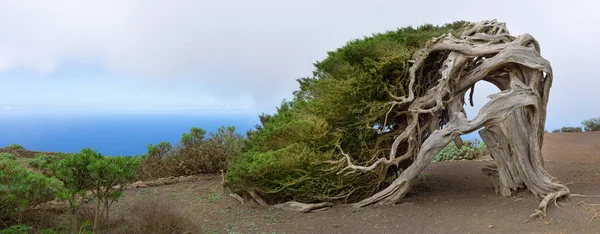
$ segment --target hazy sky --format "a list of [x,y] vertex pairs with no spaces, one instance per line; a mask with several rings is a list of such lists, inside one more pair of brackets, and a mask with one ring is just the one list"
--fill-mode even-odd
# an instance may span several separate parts
[[[426,23],[441,24],[457,20],[478,21],[492,18],[505,22],[513,35],[529,32],[540,42],[543,56],[551,62],[555,75],[548,111],[548,130],[567,125],[579,126],[581,120],[600,115],[597,93],[600,88],[600,81],[597,76],[600,29],[597,24],[600,20],[600,4],[595,1],[524,1],[518,0],[485,2],[480,0],[428,1],[341,1],[292,0],[216,1],[195,0],[191,1],[126,0],[80,1],[74,0],[0,1],[0,113],[20,111],[26,106],[77,111],[152,108],[218,108],[232,111],[242,109],[250,113],[272,112],[284,98],[290,98],[297,85],[294,79],[311,75],[314,61],[323,59],[328,51],[336,49],[352,39],[409,25],[416,26]],[[476,103],[483,104],[485,95],[496,91],[487,86],[476,89]]]

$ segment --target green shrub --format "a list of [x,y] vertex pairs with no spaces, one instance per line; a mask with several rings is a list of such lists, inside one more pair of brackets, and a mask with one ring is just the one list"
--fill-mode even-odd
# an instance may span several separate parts
[[49,160],[48,166],[42,166],[49,169],[47,173],[61,180],[65,184],[65,189],[58,194],[58,198],[69,202],[71,214],[71,226],[72,230],[77,230],[77,223],[76,212],[84,199],[87,191],[92,191],[96,199],[96,203],[93,229],[96,230],[102,216],[108,222],[109,210],[114,201],[121,196],[121,190],[125,183],[136,177],[136,171],[141,159],[136,157],[105,157],[92,149],[86,148],[77,153],[73,154],[61,155],[58,159],[55,157],[48,157],[44,155],[39,156],[40,161]]
[[[275,115],[261,115],[261,125],[256,131],[249,131],[245,152],[235,155],[227,168],[225,186],[235,191],[249,188],[256,191],[269,203],[278,203],[293,199],[302,202],[333,201],[339,200],[356,201],[366,193],[372,192],[379,185],[378,179],[375,174],[367,173],[361,177],[361,173],[346,174],[337,174],[342,168],[332,166],[328,161],[336,161],[340,159],[334,147],[335,143],[333,137],[328,134],[329,126],[323,119],[308,115],[300,115],[292,109],[296,103],[283,103]],[[376,183],[364,183],[367,179]]]
[[78,230],[76,213],[85,198],[86,192],[94,188],[93,173],[91,166],[96,160],[102,157],[100,154],[90,149],[82,149],[79,153],[69,154],[60,160],[56,160],[48,165],[48,173],[63,182],[65,188],[57,194],[57,198],[68,201],[70,206],[71,220],[71,226],[72,230]]
[[16,156],[10,153],[2,152],[0,152],[0,158],[3,158],[12,160],[16,160]]
[[26,234],[33,229],[33,228],[26,225],[22,225],[18,224],[20,225],[13,225],[5,229],[0,230],[0,234]]
[[551,132],[553,133],[558,133],[562,131],[560,129],[556,129]]
[[561,130],[561,132],[582,132],[582,128],[580,127],[562,127]]
[[96,231],[102,217],[105,223],[109,223],[109,210],[112,205],[122,194],[122,189],[125,185],[125,183],[129,182],[136,177],[136,171],[138,167],[140,159],[136,157],[105,157],[98,153],[99,157],[94,157],[88,168],[91,171],[92,191],[96,198],[95,216],[93,224],[93,230]]
[[485,143],[475,140],[473,141],[464,141],[464,145],[459,149],[457,148],[455,143],[451,142],[435,156],[434,155],[433,161],[438,162],[442,161],[455,160],[472,160],[489,153],[485,144]]
[[45,170],[49,168],[47,167],[54,162],[63,158],[68,155],[63,153],[51,154],[37,153],[34,160],[32,160],[28,163],[30,167],[36,168],[41,170]]
[[600,117],[595,117],[597,118],[591,118],[582,122],[583,127],[584,125],[584,129],[586,132],[595,131],[600,131]]
[[156,159],[163,159],[168,157],[173,153],[174,147],[168,142],[162,142],[156,145],[149,144],[147,148],[148,150],[148,157]]
[[199,128],[191,128],[190,132],[182,134],[180,142],[175,148],[169,142],[163,142],[157,145],[149,145],[147,154],[142,157],[143,158],[138,171],[138,175],[143,179],[173,176],[193,175],[203,173],[218,173],[225,168],[232,155],[241,152],[244,140],[243,136],[235,132],[235,127],[221,127],[214,133],[209,133],[208,137],[205,137],[206,132]]
[[23,212],[39,204],[49,201],[54,200],[56,194],[63,189],[61,182],[56,179],[47,177],[36,173],[19,165],[15,160],[5,159],[0,158],[0,223],[8,224],[9,223],[19,223]]
[[10,145],[5,147],[5,148],[9,149],[22,150],[26,149],[22,146],[18,144],[12,144]]
[[[392,109],[390,104],[399,101],[392,96],[405,96],[410,92],[417,97],[422,96],[440,80],[438,64],[424,67],[416,72],[416,84],[410,78],[410,66],[414,61],[413,55],[432,38],[445,34],[460,35],[465,22],[457,22],[442,26],[424,25],[417,28],[407,27],[350,41],[343,46],[327,53],[327,58],[314,64],[315,68],[311,77],[298,78],[299,90],[295,90],[293,99],[282,103],[275,114],[264,114],[259,116],[261,124],[247,134],[247,141],[242,154],[235,154],[228,166],[224,185],[235,192],[253,191],[271,203],[293,200],[304,202],[329,201],[338,202],[351,202],[360,200],[372,195],[389,184],[398,173],[413,163],[410,157],[397,165],[381,164],[367,172],[345,170],[349,161],[358,166],[369,166],[380,158],[388,157],[395,139],[407,126],[409,119],[403,112],[409,105],[401,104]],[[396,146],[398,156],[410,150],[407,142]],[[447,54],[443,52],[436,52],[427,59],[442,61]],[[432,135],[423,128],[423,138]],[[444,124],[448,118],[440,116],[440,124]]]

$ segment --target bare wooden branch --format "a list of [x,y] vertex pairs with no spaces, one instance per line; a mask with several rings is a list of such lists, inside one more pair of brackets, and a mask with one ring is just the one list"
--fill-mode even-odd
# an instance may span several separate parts
[[[539,43],[530,35],[526,34],[515,37],[510,35],[505,23],[490,20],[473,24],[458,38],[448,34],[432,39],[421,49],[414,53],[409,72],[408,94],[400,97],[387,90],[388,94],[394,99],[386,115],[385,125],[390,113],[400,112],[406,116],[406,128],[395,137],[387,157],[381,157],[368,166],[358,166],[353,164],[349,155],[340,150],[346,159],[347,166],[341,171],[370,171],[382,165],[390,166],[408,158],[414,158],[414,162],[403,171],[391,185],[370,197],[354,204],[358,207],[374,204],[386,204],[397,203],[409,190],[414,180],[425,168],[436,154],[451,141],[462,135],[484,128],[479,132],[487,145],[496,164],[481,170],[492,179],[497,192],[505,196],[510,196],[514,190],[526,188],[542,200],[532,217],[545,216],[548,203],[556,203],[557,199],[569,194],[569,189],[544,170],[543,159],[541,151],[548,98],[553,76],[550,63],[541,56]],[[471,121],[466,118],[464,109],[465,93],[480,81],[491,82],[502,91],[490,96],[490,100]],[[420,96],[415,96],[415,82],[421,78],[418,73],[434,55],[443,56],[443,64],[439,69],[439,78],[436,85]],[[448,123],[444,126],[427,123],[427,121],[440,121],[436,118],[442,113],[448,117]],[[409,144],[408,150],[399,151],[399,146]],[[427,136],[421,137],[424,129],[428,129]],[[434,60],[441,61],[438,56]]]

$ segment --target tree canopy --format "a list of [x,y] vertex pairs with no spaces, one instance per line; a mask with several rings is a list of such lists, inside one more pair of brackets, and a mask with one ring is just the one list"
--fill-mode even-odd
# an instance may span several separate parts
[[[493,143],[490,151],[497,164],[483,169],[484,173],[492,177],[502,195],[510,195],[512,190],[525,187],[544,199],[536,214],[544,215],[547,203],[570,192],[543,169],[541,150],[545,113],[552,77],[552,72],[549,62],[541,57],[539,45],[531,35],[511,36],[503,23],[494,20],[475,23],[461,21],[441,26],[425,25],[416,28],[407,27],[350,41],[342,47],[328,53],[327,58],[314,64],[315,68],[312,76],[298,79],[299,89],[295,91],[293,100],[283,102],[275,114],[260,115],[261,124],[248,133],[248,140],[243,153],[233,157],[227,169],[225,185],[234,190],[271,203],[293,200],[303,202],[356,202],[357,206],[395,203],[408,192],[417,175],[430,163],[436,153],[459,136],[484,128],[480,133],[484,141]],[[477,81],[491,82],[500,89],[472,120],[468,120],[463,107],[468,99],[471,106],[474,86]]]
[[[386,115],[394,98],[388,94],[393,92],[400,96],[405,95],[409,88],[409,71],[412,55],[430,39],[446,33],[460,34],[464,29],[465,22],[461,21],[442,26],[426,25],[415,28],[407,27],[350,41],[344,46],[328,53],[327,58],[314,64],[315,68],[313,76],[298,79],[300,89],[295,91],[293,100],[283,102],[275,114],[264,114],[260,116],[260,125],[248,133],[248,143],[244,154],[237,156],[230,164],[227,175],[227,183],[233,187],[237,186],[255,190],[271,202],[278,202],[291,199],[306,202],[343,200],[347,202],[356,201],[372,194],[386,184],[387,173],[383,176],[378,173],[352,174],[339,174],[341,150],[351,152],[353,162],[357,164],[369,164],[389,151],[394,135],[392,129],[400,129],[407,119],[403,115],[395,113]],[[419,96],[426,92],[427,88],[435,83],[434,74],[430,74],[430,80],[418,80],[415,91]],[[374,180],[378,183],[369,183]]]

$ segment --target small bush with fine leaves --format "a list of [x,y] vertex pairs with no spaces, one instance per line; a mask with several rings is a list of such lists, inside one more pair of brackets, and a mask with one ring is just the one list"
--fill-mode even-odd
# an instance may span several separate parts
[[143,179],[155,178],[171,176],[178,176],[191,175],[205,173],[218,173],[226,167],[232,155],[237,154],[241,151],[243,145],[244,137],[236,132],[234,127],[221,127],[215,132],[210,132],[206,138],[206,132],[202,129],[193,127],[189,133],[183,133],[180,142],[177,146],[173,146],[168,142],[148,146],[148,153],[144,155],[137,174]]
[[50,164],[59,160],[60,160],[68,155],[68,154],[63,153],[49,154],[42,153],[38,153],[37,155],[36,153],[35,159],[30,161],[28,164],[32,167],[37,169],[46,170]]
[[595,117],[597,118],[591,118],[583,121],[582,124],[584,126],[584,130],[587,132],[594,131],[600,131],[600,117]]
[[18,144],[11,144],[11,145],[4,147],[8,149],[20,150],[24,150],[24,147]]
[[16,160],[16,156],[10,153],[2,152],[0,154],[0,159],[4,159],[3,158],[5,159]]
[[434,155],[433,161],[440,162],[440,161],[457,160],[472,160],[478,157],[488,154],[487,146],[483,142],[479,142],[477,139],[473,141],[465,141],[463,146],[459,149],[454,142],[451,142],[435,156]]
[[74,154],[69,154],[60,160],[54,161],[48,165],[46,173],[62,181],[65,187],[57,195],[58,200],[66,200],[70,206],[71,224],[71,230],[78,230],[77,212],[81,206],[86,197],[86,193],[94,188],[94,178],[92,177],[94,173],[92,166],[96,160],[100,159],[103,156],[91,149],[84,149],[79,152]]
[[59,180],[41,175],[21,166],[14,160],[6,158],[0,158],[0,226],[20,222],[23,213],[35,206],[54,199],[56,194],[62,190],[62,185]]
[[[50,160],[50,164],[42,168],[48,168],[46,173],[57,178],[64,183],[65,188],[58,195],[59,199],[68,201],[70,205],[70,211],[72,216],[71,227],[74,231],[78,228],[76,214],[83,201],[85,200],[86,192],[92,191],[96,199],[95,216],[93,228],[95,232],[102,217],[108,221],[110,207],[115,200],[121,196],[121,189],[125,183],[136,177],[136,172],[140,159],[133,157],[106,157],[92,149],[86,148],[77,153],[64,156],[63,158]],[[45,156],[40,156],[41,160]]]
[[562,127],[560,131],[563,132],[582,132],[582,128],[580,127]]

